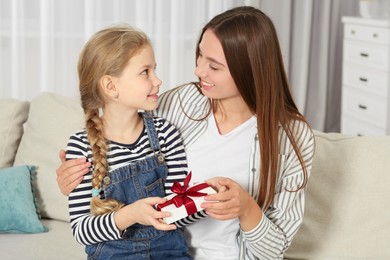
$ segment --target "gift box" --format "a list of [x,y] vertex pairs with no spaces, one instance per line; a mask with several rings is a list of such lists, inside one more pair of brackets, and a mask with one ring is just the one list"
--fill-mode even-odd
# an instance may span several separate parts
[[[205,201],[204,198],[207,195],[216,193],[216,191],[205,182],[198,183],[190,187],[189,184],[191,177],[192,173],[190,172],[185,179],[183,186],[180,183],[176,182],[172,185],[171,190],[173,194],[166,196],[167,200],[165,203],[159,204],[156,205],[157,210],[168,212],[172,215],[163,219],[164,223],[171,224],[184,219],[188,219],[191,223],[198,219],[207,216],[203,209],[200,205]],[[181,222],[179,226],[184,225]]]

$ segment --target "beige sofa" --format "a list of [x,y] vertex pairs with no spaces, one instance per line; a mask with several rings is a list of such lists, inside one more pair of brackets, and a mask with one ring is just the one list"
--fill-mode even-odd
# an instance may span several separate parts
[[[306,209],[304,222],[291,247],[286,253],[286,259],[390,259],[390,198],[390,137],[353,137],[340,134],[327,134],[316,131],[316,151],[311,178],[308,185]],[[10,169],[19,169],[11,166],[26,165],[34,165],[38,167],[36,177],[32,184],[36,197],[36,204],[43,219],[38,219],[37,215],[30,216],[37,219],[38,223],[48,228],[48,232],[30,234],[0,233],[0,259],[86,259],[83,247],[75,242],[72,237],[67,215],[67,198],[62,195],[57,187],[55,169],[59,164],[58,151],[66,146],[69,135],[83,126],[83,115],[78,101],[50,93],[43,93],[29,102],[14,100],[0,100],[0,178],[7,177],[5,172]],[[0,184],[6,195],[13,193],[11,185]],[[8,223],[1,223],[1,218],[10,212],[3,210],[0,213],[0,226],[5,227]],[[15,203],[12,196],[11,205]]]

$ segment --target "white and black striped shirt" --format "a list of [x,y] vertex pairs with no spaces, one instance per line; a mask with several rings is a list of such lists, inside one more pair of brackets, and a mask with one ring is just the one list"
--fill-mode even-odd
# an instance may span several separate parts
[[[279,177],[272,206],[265,210],[262,219],[255,228],[247,232],[237,228],[237,240],[240,252],[236,259],[283,259],[283,255],[297,232],[303,220],[305,200],[305,189],[301,189],[295,192],[290,192],[302,184],[304,176],[303,171],[292,145],[284,129],[279,127],[279,142],[280,146],[279,157]],[[169,120],[180,132],[186,149],[193,144],[205,131],[207,127],[207,120],[193,120],[189,118],[202,119],[206,114],[209,108],[208,99],[200,93],[192,83],[183,87],[168,91],[162,94],[159,99],[159,106],[156,114]],[[291,121],[292,127],[296,142],[300,150],[309,175],[310,175],[314,153],[314,136],[309,126],[301,121]],[[248,147],[251,151],[251,157],[248,165],[249,187],[248,191],[256,201],[259,195],[260,161],[260,149],[257,134],[253,138],[252,147]]]
[[[114,213],[98,216],[94,216],[90,214],[90,203],[92,196],[92,185],[91,180],[92,174],[92,170],[85,175],[83,180],[77,188],[70,193],[69,198],[69,207],[70,221],[74,236],[77,241],[83,245],[87,245],[120,238],[120,233],[115,224],[113,216]],[[168,174],[165,183],[165,189],[166,195],[173,193],[169,190],[175,181],[182,183],[187,174],[187,163],[183,144],[179,134],[175,127],[162,118],[155,117],[153,120],[157,133],[161,150],[164,156],[168,169]],[[108,142],[108,147],[107,158],[110,171],[114,170],[135,161],[145,158],[153,153],[145,127],[137,141],[132,144],[124,144],[113,142]],[[66,158],[71,159],[85,157],[92,163],[92,153],[88,139],[85,130],[81,130],[70,137],[67,147]]]

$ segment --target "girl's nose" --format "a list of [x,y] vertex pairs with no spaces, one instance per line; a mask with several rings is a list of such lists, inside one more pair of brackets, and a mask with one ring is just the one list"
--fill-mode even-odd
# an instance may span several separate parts
[[156,76],[153,82],[153,86],[156,87],[160,87],[162,83],[162,81]]

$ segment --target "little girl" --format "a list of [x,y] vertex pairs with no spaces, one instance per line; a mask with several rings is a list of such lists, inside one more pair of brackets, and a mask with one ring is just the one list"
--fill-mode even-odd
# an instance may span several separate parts
[[81,102],[85,115],[86,128],[72,135],[69,140],[66,153],[66,160],[83,157],[88,159],[93,165],[82,182],[69,196],[70,223],[75,239],[85,246],[89,259],[191,259],[183,232],[174,225],[168,225],[159,220],[170,215],[166,212],[155,211],[153,205],[167,201],[163,197],[171,193],[170,188],[174,182],[183,182],[187,171],[187,163],[183,144],[178,132],[173,126],[164,119],[151,116],[147,111],[156,109],[159,89],[162,82],[155,74],[156,64],[153,50],[149,38],[142,32],[125,25],[104,29],[96,33],[86,44],[80,56],[78,65],[79,83]]

